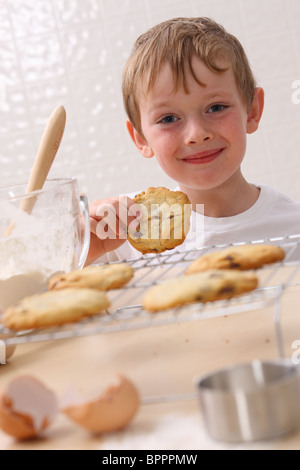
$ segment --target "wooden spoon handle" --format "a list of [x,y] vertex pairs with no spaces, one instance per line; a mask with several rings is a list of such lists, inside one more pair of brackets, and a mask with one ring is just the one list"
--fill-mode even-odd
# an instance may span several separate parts
[[[26,189],[26,194],[43,188],[44,183],[46,179],[56,154],[61,142],[65,127],[66,119],[66,112],[64,106],[58,106],[52,113],[48,121],[40,142],[40,144],[34,162]],[[28,197],[21,200],[20,208],[30,214],[34,206],[36,197]],[[15,226],[14,222],[11,222],[5,234],[6,238],[10,236]]]
[[[25,193],[29,193],[36,190],[42,189],[56,154],[61,142],[65,127],[66,119],[66,112],[64,106],[57,106],[52,113],[49,119],[41,139],[40,143],[31,172]],[[27,212],[31,212],[34,202],[33,198],[25,199],[22,202],[21,208]]]

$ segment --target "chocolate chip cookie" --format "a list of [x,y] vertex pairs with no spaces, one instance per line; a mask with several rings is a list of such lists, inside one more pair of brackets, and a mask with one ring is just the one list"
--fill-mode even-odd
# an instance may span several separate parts
[[135,249],[144,254],[149,253],[160,253],[174,248],[183,243],[190,228],[191,205],[187,195],[180,191],[171,191],[163,187],[150,187],[145,191],[137,195],[134,199],[135,203],[139,205],[142,213],[142,218],[137,229],[131,230],[129,226],[127,239]]
[[205,254],[190,264],[185,274],[194,273],[211,269],[229,269],[246,270],[259,268],[265,265],[281,261],[285,258],[285,251],[280,246],[261,244],[246,244],[248,245],[231,246],[227,248]]
[[6,328],[17,330],[23,330],[35,328],[40,328],[52,326],[59,326],[68,323],[76,322],[86,317],[94,315],[103,312],[109,305],[109,301],[105,293],[97,291],[93,289],[85,289],[68,288],[58,291],[48,291],[40,294],[25,298],[14,306],[8,308],[4,313],[1,319]]
[[58,289],[63,289],[68,287],[85,288],[90,288],[102,291],[118,288],[123,286],[131,280],[134,274],[133,266],[123,263],[118,263],[114,264],[110,264],[95,266],[91,266],[65,274],[54,275],[49,282],[49,290]]
[[150,288],[146,293],[143,300],[144,309],[154,312],[195,302],[210,302],[223,299],[229,299],[249,291],[256,289],[258,285],[258,279],[256,275],[251,272],[245,272],[226,270],[211,270],[204,272],[191,274],[188,276],[184,275],[164,282]]

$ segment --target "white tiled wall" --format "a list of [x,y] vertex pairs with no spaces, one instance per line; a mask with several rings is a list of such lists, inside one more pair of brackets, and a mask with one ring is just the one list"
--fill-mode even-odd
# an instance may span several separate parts
[[1,184],[27,180],[32,162],[47,119],[56,105],[63,104],[67,111],[67,124],[62,144],[51,172],[51,176],[74,176],[78,178],[81,190],[87,193],[90,200],[146,188],[151,185],[175,185],[161,171],[154,159],[142,159],[127,135],[121,93],[121,78],[122,68],[137,36],[156,23],[175,16],[209,16],[222,23],[229,31],[238,36],[245,48],[259,83],[265,88],[266,98],[265,111],[259,131],[250,137],[243,170],[250,181],[270,183],[300,201],[300,104],[292,104],[293,82],[300,79],[300,0],[294,0],[161,0],[0,0],[0,166]]

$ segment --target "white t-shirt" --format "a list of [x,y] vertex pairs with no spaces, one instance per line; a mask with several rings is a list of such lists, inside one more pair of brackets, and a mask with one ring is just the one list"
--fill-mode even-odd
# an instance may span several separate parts
[[[191,227],[185,241],[176,250],[200,249],[204,246],[219,245],[264,240],[269,238],[282,237],[293,235],[300,235],[300,202],[296,201],[267,185],[256,185],[261,189],[259,197],[255,204],[249,209],[244,212],[232,217],[217,218],[204,216],[192,210],[191,218]],[[126,241],[121,247],[98,260],[102,262],[109,261],[125,260],[139,258],[142,254],[136,250]],[[135,193],[128,196],[133,198]]]

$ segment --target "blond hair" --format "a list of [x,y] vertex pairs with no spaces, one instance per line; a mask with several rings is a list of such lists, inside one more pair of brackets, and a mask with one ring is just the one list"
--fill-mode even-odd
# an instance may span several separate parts
[[225,59],[232,68],[238,88],[249,111],[251,106],[256,85],[245,51],[237,38],[226,31],[223,26],[206,17],[198,18],[175,18],[161,23],[151,28],[137,39],[123,72],[122,87],[124,105],[128,118],[137,131],[142,134],[138,98],[139,85],[142,83],[148,93],[154,85],[157,76],[163,64],[168,63],[171,68],[176,89],[181,85],[187,94],[188,92],[185,74],[185,67],[186,63],[193,77],[198,83],[202,84],[196,76],[192,67],[192,59],[195,55],[199,57],[209,69],[216,73],[220,73],[226,70],[217,66],[218,59]]

